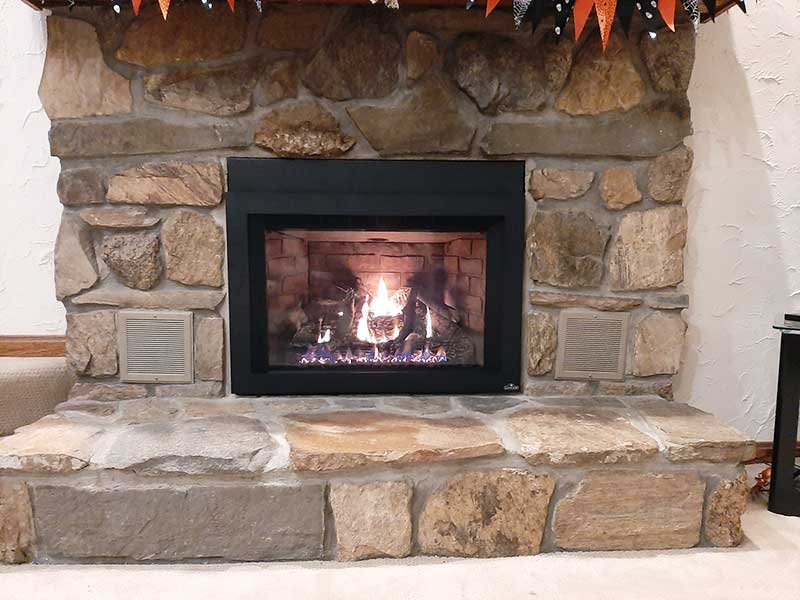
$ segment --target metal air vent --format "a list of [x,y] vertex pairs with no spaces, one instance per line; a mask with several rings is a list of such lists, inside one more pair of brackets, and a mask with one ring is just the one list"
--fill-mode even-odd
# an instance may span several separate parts
[[191,383],[193,379],[193,333],[191,312],[122,310],[117,313],[117,326],[121,381],[140,383]]
[[580,310],[565,310],[560,313],[558,329],[558,348],[555,369],[555,379],[584,379],[597,380],[601,379],[620,380],[624,378],[629,315],[625,313],[611,313]]

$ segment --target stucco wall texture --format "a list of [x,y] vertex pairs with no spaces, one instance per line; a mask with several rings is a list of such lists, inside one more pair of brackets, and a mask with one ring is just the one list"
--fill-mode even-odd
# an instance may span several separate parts
[[[684,355],[685,365],[675,393],[678,399],[710,411],[740,429],[762,440],[771,438],[779,338],[771,329],[772,320],[785,309],[800,309],[800,149],[800,73],[793,59],[800,50],[800,6],[791,0],[774,0],[750,4],[748,17],[733,10],[713,24],[701,27],[694,75],[690,91],[695,135],[687,141],[695,151],[695,166],[687,198],[690,226],[685,285],[693,301],[687,313],[689,332]],[[60,163],[49,155],[47,136],[49,122],[36,95],[46,50],[44,19],[17,0],[0,0],[0,131],[3,135],[0,156],[0,204],[4,217],[0,222],[0,334],[46,334],[64,331],[63,308],[55,299],[52,272],[52,250],[61,208],[54,192]]]

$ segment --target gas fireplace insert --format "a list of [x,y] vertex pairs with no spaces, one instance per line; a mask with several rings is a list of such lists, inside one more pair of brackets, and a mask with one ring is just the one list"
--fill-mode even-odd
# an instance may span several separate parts
[[298,160],[244,158],[228,160],[227,227],[232,392],[243,395],[299,394],[506,393],[519,391],[524,231],[524,165],[520,162],[333,160]]

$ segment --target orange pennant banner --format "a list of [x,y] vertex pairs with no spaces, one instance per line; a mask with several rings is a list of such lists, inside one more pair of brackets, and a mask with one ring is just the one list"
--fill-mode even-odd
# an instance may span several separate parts
[[599,25],[603,50],[606,49],[614,21],[617,3],[617,0],[595,0],[595,8]]
[[665,23],[671,31],[675,32],[675,22],[676,0],[658,0],[658,9]]
[[485,17],[488,17],[499,4],[501,0],[487,0]]
[[235,0],[228,0],[228,4],[231,11],[231,12],[235,12]]
[[158,0],[164,20],[168,19],[167,18],[168,13],[170,4],[170,0]]
[[594,5],[594,0],[576,0],[573,9],[575,35],[575,39],[578,40],[586,23]]
[[135,16],[138,16],[142,0],[132,0],[132,5],[133,11]]

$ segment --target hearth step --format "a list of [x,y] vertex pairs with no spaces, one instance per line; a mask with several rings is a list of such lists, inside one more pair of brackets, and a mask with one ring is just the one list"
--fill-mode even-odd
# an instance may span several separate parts
[[484,557],[525,555],[562,550],[618,550],[688,548],[699,545],[731,546],[741,542],[740,516],[748,496],[740,463],[752,457],[755,445],[705,412],[652,397],[551,399],[512,397],[281,398],[204,400],[152,398],[119,402],[64,403],[59,412],[0,440],[0,562],[170,562],[193,561],[347,560],[418,555]]

